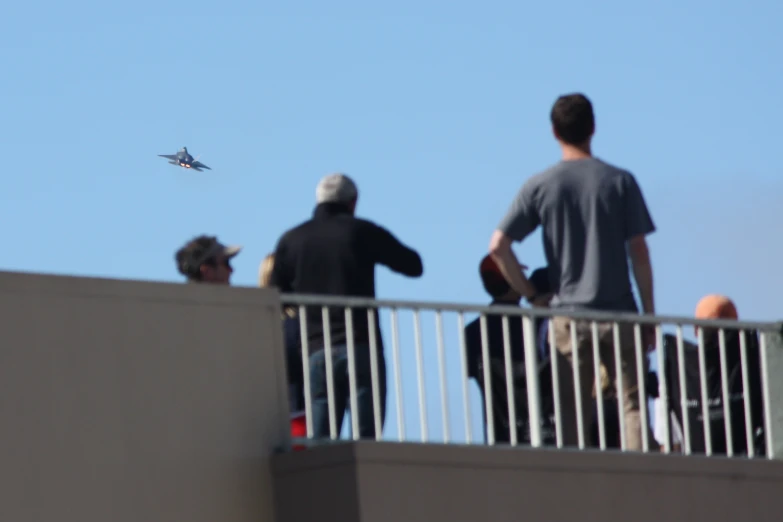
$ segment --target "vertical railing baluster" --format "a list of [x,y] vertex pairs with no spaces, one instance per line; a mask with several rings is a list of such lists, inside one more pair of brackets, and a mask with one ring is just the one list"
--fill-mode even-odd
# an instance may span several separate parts
[[664,437],[664,453],[671,453],[672,446],[670,424],[670,412],[668,394],[668,390],[665,367],[667,361],[663,339],[663,333],[660,323],[655,326],[657,350],[658,370],[658,391],[659,395],[658,399],[665,413],[662,418]]
[[328,306],[322,306],[322,318],[324,342],[325,365],[327,388],[327,403],[329,419],[330,438],[335,441],[339,436],[339,429],[336,424],[335,397],[332,353],[330,312]]
[[625,384],[623,381],[623,365],[620,342],[620,327],[618,322],[613,322],[613,338],[615,366],[616,389],[618,404],[618,412],[620,444],[621,451],[627,451],[627,446],[626,426],[625,417]]
[[542,422],[540,389],[537,360],[536,333],[535,324],[532,317],[525,315],[522,319],[524,346],[525,352],[529,423],[530,431],[530,443],[532,447],[537,448],[542,446]]
[[731,404],[731,399],[728,381],[728,370],[727,366],[725,328],[720,328],[718,333],[719,335],[719,356],[721,368],[720,374],[721,378],[722,398],[723,406],[727,456],[733,456],[733,443],[730,404]]
[[378,359],[379,355],[383,358],[383,353],[378,354],[378,342],[376,328],[376,309],[368,308],[367,313],[370,348],[371,378],[371,385],[373,401],[373,417],[375,432],[375,440],[381,440],[383,434],[382,403],[380,395],[378,364]]
[[395,386],[396,406],[398,430],[398,440],[402,443],[405,439],[404,397],[402,391],[401,371],[399,341],[399,328],[397,312],[397,308],[390,308],[390,318],[391,328],[393,361],[395,381]]
[[601,384],[601,357],[599,348],[600,344],[598,329],[598,325],[596,321],[591,321],[591,328],[593,363],[594,378],[597,412],[597,418],[599,437],[599,447],[602,451],[606,449],[606,439],[605,420],[603,398],[603,392]]
[[698,354],[701,398],[705,447],[705,454],[708,456],[712,455],[711,426],[709,411],[709,399],[706,372],[704,329],[701,327],[698,328]]
[[472,422],[468,384],[469,377],[468,374],[468,365],[467,344],[465,336],[465,329],[464,312],[460,311],[457,316],[458,326],[458,332],[460,343],[461,360],[463,405],[465,421],[466,444],[472,443]]
[[[770,395],[770,387],[767,381],[770,377],[769,368],[769,356],[767,352],[767,332],[760,332],[759,339],[760,359],[762,383],[762,396],[764,416],[763,417],[767,458],[771,460],[775,458],[775,449],[773,437],[773,427],[772,429],[773,416],[772,403]],[[750,393],[749,389],[746,393]]]
[[511,355],[511,349],[509,325],[508,316],[504,313],[501,318],[504,348],[504,362],[506,386],[508,406],[509,432],[510,437],[509,439],[511,446],[516,446],[518,442],[517,431],[517,422],[515,401],[513,367]]
[[494,419],[492,389],[491,364],[488,347],[489,343],[488,339],[487,320],[485,313],[480,313],[480,323],[482,354],[484,385],[484,391],[486,432],[487,444],[491,446],[495,444]]
[[351,435],[353,440],[359,440],[360,436],[357,389],[356,374],[356,363],[352,310],[350,306],[346,306],[344,311],[345,315],[346,338],[348,362],[349,390],[349,397],[351,424]]
[[420,321],[420,311],[414,308],[413,315],[417,369],[417,374],[419,397],[419,406],[422,442],[428,442],[428,425],[425,389],[425,383],[423,365],[422,343]]
[[307,314],[306,306],[300,304],[299,309],[300,331],[302,362],[303,368],[303,389],[305,401],[306,434],[308,439],[312,439],[314,436],[313,423],[312,396],[310,374]]
[[448,391],[447,387],[446,374],[445,349],[444,337],[442,319],[442,314],[440,310],[436,310],[435,314],[437,345],[438,355],[441,399],[443,430],[444,443],[450,442],[449,410]]
[[552,379],[552,392],[555,423],[555,436],[556,448],[563,448],[563,443],[562,415],[559,374],[559,365],[558,358],[560,353],[557,347],[554,327],[552,317],[550,317],[548,327],[548,338]]
[[570,322],[571,346],[572,360],[572,369],[574,385],[575,405],[576,419],[577,423],[578,445],[579,449],[584,449],[586,440],[584,421],[584,414],[582,408],[583,403],[582,399],[581,382],[579,366],[579,355],[577,339],[576,322],[572,319]]
[[743,328],[739,333],[741,365],[741,372],[743,392],[743,396],[745,413],[745,428],[747,444],[747,454],[750,459],[755,456],[755,449],[753,423],[751,407],[750,382],[748,372],[747,341],[746,336],[746,332]]

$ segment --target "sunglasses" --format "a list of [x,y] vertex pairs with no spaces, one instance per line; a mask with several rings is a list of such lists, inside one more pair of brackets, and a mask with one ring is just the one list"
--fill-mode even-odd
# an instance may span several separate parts
[[214,259],[214,258],[207,263],[213,266],[217,266],[221,265],[229,269],[231,269],[232,268],[231,263],[231,259],[227,257],[225,257],[221,259]]

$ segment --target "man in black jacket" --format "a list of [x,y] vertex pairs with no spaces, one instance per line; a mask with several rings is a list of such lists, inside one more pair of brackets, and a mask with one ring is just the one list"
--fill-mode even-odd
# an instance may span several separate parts
[[[344,174],[333,174],[322,179],[316,190],[317,204],[312,218],[286,232],[277,243],[271,283],[284,293],[375,298],[375,265],[380,264],[409,277],[420,277],[424,271],[419,253],[403,244],[387,230],[369,221],[354,216],[359,192],[353,180]],[[331,435],[327,391],[324,328],[320,306],[310,306],[306,309],[314,437],[319,438]],[[370,337],[367,308],[353,308],[352,315],[358,411],[351,413],[358,416],[360,438],[375,438],[373,389],[371,380]],[[346,408],[349,404],[349,381],[345,314],[343,306],[329,309],[329,336],[331,344],[337,436],[340,430]],[[377,351],[381,426],[385,419],[386,397],[386,368],[377,310],[374,310]]]

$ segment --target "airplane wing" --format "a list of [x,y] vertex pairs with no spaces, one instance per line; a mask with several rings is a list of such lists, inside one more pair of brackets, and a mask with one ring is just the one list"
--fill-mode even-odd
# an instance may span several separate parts
[[212,170],[211,168],[202,163],[198,161],[195,161],[191,163],[191,166],[194,168],[199,169],[203,168],[204,169]]
[[172,160],[176,160],[177,158],[177,156],[175,155],[158,155],[159,157],[163,157]]

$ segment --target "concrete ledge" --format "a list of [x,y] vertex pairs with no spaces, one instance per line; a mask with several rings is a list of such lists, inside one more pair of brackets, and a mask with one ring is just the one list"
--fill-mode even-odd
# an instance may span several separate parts
[[211,305],[266,307],[271,306],[280,308],[279,293],[273,289],[260,289],[251,287],[193,284],[104,278],[80,277],[76,276],[0,271],[0,293],[5,294],[14,294],[32,296],[76,296],[88,298],[108,298],[121,297],[126,300],[157,302],[161,301],[180,304],[190,304],[198,306]]
[[[327,445],[302,452],[278,455],[273,460],[279,521],[295,520],[392,521],[517,521],[521,519],[560,522],[569,520],[626,522],[700,520],[715,522],[745,520],[756,522],[778,521],[783,507],[783,464],[777,461],[659,455],[519,449],[472,446],[360,442]],[[320,508],[328,505],[341,517],[333,518]]]

